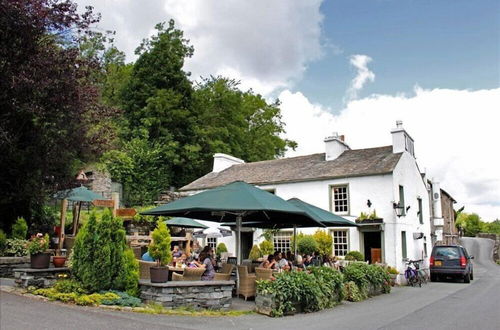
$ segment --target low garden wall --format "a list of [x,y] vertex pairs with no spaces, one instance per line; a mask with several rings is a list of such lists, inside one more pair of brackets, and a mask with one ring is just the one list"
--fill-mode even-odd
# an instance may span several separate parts
[[227,310],[230,308],[234,281],[171,281],[164,283],[152,283],[148,280],[139,280],[140,294],[140,298],[146,303],[158,303],[168,308],[185,307]]
[[30,266],[30,258],[27,256],[23,257],[0,257],[0,277],[8,277],[12,278],[14,276],[14,272],[13,270],[17,268],[29,268]]
[[32,286],[39,288],[44,288],[51,287],[59,279],[68,277],[70,272],[69,268],[65,268],[49,268],[43,269],[21,268],[14,269],[14,275],[15,281],[18,286],[26,288]]

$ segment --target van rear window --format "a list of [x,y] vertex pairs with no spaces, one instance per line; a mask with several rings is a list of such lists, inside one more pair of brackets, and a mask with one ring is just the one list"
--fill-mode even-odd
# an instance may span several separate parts
[[452,247],[437,247],[436,250],[435,256],[438,257],[445,257],[449,259],[458,259],[460,255],[459,252],[458,248]]

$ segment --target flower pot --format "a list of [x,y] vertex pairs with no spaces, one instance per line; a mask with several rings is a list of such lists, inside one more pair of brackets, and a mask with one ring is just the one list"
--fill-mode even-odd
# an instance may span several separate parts
[[150,274],[151,282],[154,283],[163,283],[168,281],[168,274],[169,272],[167,267],[151,267],[150,270]]
[[389,274],[391,281],[391,286],[394,286],[396,283],[396,281],[398,274]]
[[31,268],[38,269],[40,269],[49,268],[50,264],[50,253],[37,253],[39,254],[30,255],[30,260]]
[[64,256],[54,256],[52,259],[52,260],[54,267],[59,268],[64,267],[65,263],[67,258]]

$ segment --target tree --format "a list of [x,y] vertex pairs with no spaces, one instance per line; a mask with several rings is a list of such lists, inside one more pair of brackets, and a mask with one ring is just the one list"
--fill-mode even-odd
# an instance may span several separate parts
[[483,227],[484,232],[489,233],[500,235],[500,220],[498,219],[494,220],[496,221],[491,222],[487,223],[489,222],[484,223],[484,229]]
[[318,252],[318,245],[316,241],[312,235],[304,235],[299,238],[297,238],[297,246],[298,252],[304,254],[311,255],[316,252]]
[[262,253],[258,245],[253,245],[248,257],[250,260],[255,261],[262,257]]
[[262,253],[262,255],[269,255],[274,253],[274,247],[273,243],[269,240],[265,239],[267,240],[262,241],[259,246]]
[[148,248],[148,251],[151,257],[157,261],[159,267],[162,265],[167,265],[172,260],[171,245],[171,238],[169,230],[164,221],[159,221],[155,229],[152,234],[153,239],[151,243]]
[[474,213],[467,213],[463,212],[459,214],[459,215],[456,221],[456,227],[464,229],[464,236],[474,237],[480,232],[482,231],[483,227],[483,223],[478,215]]
[[1,226],[7,229],[17,216],[24,216],[31,225],[38,221],[36,216],[53,190],[64,186],[73,179],[75,168],[79,163],[93,159],[109,146],[110,128],[100,123],[116,115],[114,110],[99,104],[99,87],[93,76],[99,66],[98,62],[81,56],[79,46],[82,37],[90,32],[89,25],[98,21],[98,16],[94,15],[90,7],[81,14],[77,12],[76,4],[69,0],[14,0],[0,2],[0,36],[0,140],[0,181],[2,186],[0,191],[0,212],[3,218]]
[[331,256],[332,254],[333,241],[333,237],[326,232],[326,231],[319,229],[314,233],[313,237],[317,243],[318,247],[318,253],[322,256]]

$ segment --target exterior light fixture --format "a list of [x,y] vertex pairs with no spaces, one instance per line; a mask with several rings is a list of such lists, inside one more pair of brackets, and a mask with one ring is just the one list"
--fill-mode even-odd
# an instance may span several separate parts
[[372,203],[368,198],[367,203],[368,208],[370,208],[372,204]]
[[400,217],[404,215],[404,211],[405,211],[403,206],[402,206],[398,203],[393,202],[393,207],[396,213],[397,217]]

